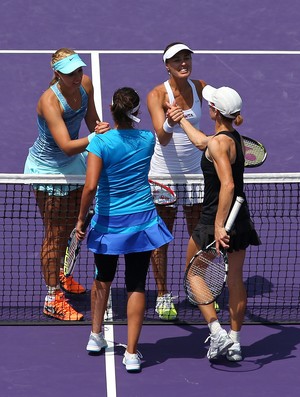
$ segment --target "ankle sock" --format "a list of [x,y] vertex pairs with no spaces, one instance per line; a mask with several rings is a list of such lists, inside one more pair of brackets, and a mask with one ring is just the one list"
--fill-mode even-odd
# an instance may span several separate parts
[[55,297],[56,292],[60,290],[60,289],[59,285],[55,286],[57,287],[47,286],[47,291],[46,300],[48,301],[52,301],[56,298]]
[[236,331],[230,330],[228,334],[231,339],[236,343],[240,343],[240,331]]
[[211,334],[214,335],[216,335],[222,328],[218,320],[216,320],[208,324],[209,329]]

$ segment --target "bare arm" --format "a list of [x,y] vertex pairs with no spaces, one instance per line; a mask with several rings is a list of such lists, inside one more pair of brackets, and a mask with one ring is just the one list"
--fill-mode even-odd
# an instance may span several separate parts
[[75,140],[71,139],[67,128],[65,123],[63,119],[63,111],[58,100],[52,90],[48,89],[41,97],[38,103],[37,109],[37,113],[43,117],[46,121],[48,127],[56,143],[65,154],[69,156],[80,153],[84,151],[89,142],[87,137],[82,138]]
[[199,150],[204,151],[207,146],[210,139],[210,137],[205,134],[201,131],[195,128],[189,121],[184,118],[182,118],[180,122],[180,125],[187,135],[189,139]]
[[86,216],[89,209],[93,202],[102,170],[103,163],[101,158],[92,153],[89,153],[88,156],[86,178],[84,188],[82,193],[80,209],[78,220],[76,227],[76,235],[79,240],[82,240],[85,236],[86,232],[82,232],[82,227]]
[[[166,146],[170,141],[173,134],[169,133],[164,130],[163,125],[166,119],[166,113],[167,109],[165,107],[165,95],[164,90],[162,85],[155,88],[148,94],[147,99],[147,105],[149,113],[151,117],[153,126],[159,141],[162,146]],[[168,124],[176,125],[170,119]]]
[[195,128],[189,121],[185,119],[182,109],[178,106],[175,103],[171,105],[171,104],[167,102],[168,110],[167,114],[169,119],[170,119],[175,123],[179,123],[181,127],[185,132],[190,140],[198,149],[203,151],[207,146],[210,138],[205,134],[201,131]]
[[97,113],[94,100],[94,89],[91,81],[89,77],[85,75],[84,74],[82,82],[82,85],[87,93],[88,97],[88,105],[87,112],[85,118],[85,122],[90,132],[102,133],[107,132],[110,128],[109,123],[105,122],[101,122]]
[[[73,141],[71,138],[63,118],[63,110],[57,98],[51,89],[47,89],[41,97],[37,106],[37,113],[45,119],[48,127],[56,143],[66,155],[71,156],[83,152],[89,143],[88,137],[80,138]],[[85,120],[88,128],[91,133],[95,130],[98,120],[98,115],[96,111],[93,96],[93,89],[91,81],[88,76],[83,75],[83,79],[82,84],[86,91],[88,96],[88,108]],[[108,123],[101,122],[101,127],[97,132],[103,133],[109,130],[110,128]]]

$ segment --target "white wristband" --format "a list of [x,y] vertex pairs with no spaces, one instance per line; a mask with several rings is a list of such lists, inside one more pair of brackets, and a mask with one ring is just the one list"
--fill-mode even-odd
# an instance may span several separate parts
[[164,121],[163,128],[166,133],[173,133],[173,127],[170,126],[168,122],[168,119],[167,119]]
[[93,133],[92,133],[87,136],[89,143],[91,142],[91,141],[94,137],[96,135],[94,131]]

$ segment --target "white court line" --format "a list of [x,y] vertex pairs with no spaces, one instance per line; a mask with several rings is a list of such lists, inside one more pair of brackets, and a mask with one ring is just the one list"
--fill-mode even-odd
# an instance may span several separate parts
[[94,98],[96,109],[101,121],[103,121],[102,102],[101,86],[100,71],[100,63],[99,54],[95,52],[94,52],[92,53],[91,54],[91,64],[92,78],[94,89]]
[[105,359],[106,379],[106,383],[107,397],[116,397],[116,379],[115,362],[114,345],[115,347],[114,338],[114,329],[113,325],[105,325],[105,321],[111,321],[113,318],[112,297],[110,291],[107,306],[104,317],[104,336],[108,344],[108,348],[105,349]]
[[115,369],[114,334],[114,330],[113,325],[104,325],[104,336],[107,341],[108,346],[105,350],[105,361],[106,379],[106,383],[107,397],[116,397],[116,374]]
[[[300,55],[300,50],[192,50],[196,54],[221,54],[244,55]],[[77,53],[84,54],[162,54],[164,50],[76,50]],[[0,54],[52,54],[57,50],[0,50]]]
[[113,314],[111,292],[110,292],[106,310],[104,318],[104,338],[107,340],[108,346],[105,350],[105,361],[106,379],[106,383],[107,397],[116,397],[116,379],[114,345],[115,347],[114,338],[114,325],[105,325],[105,320],[112,320]]
[[[114,330],[113,325],[104,325],[104,338],[107,340],[108,346],[105,350],[105,360],[106,382],[107,397],[116,397],[116,374],[115,367],[114,334]],[[94,89],[94,98],[96,109],[101,121],[103,120],[102,103],[100,69],[100,60],[98,52],[91,52],[91,66],[92,78]],[[104,317],[104,321],[106,320],[110,320],[113,318],[112,301],[111,293],[110,293]]]

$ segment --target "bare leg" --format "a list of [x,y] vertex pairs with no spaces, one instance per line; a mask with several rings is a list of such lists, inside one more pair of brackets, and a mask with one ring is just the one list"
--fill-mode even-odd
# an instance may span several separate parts
[[200,202],[199,204],[195,204],[190,206],[183,206],[183,209],[185,216],[187,227],[188,232],[189,236],[191,236],[200,219],[202,209],[202,205]]
[[[183,206],[184,211],[189,235],[190,237],[197,225],[201,215],[202,207],[202,203],[198,203],[191,206]],[[218,304],[216,300],[214,303],[214,307],[217,312],[221,311]]]
[[229,291],[229,307],[231,322],[231,329],[234,331],[240,331],[243,324],[247,301],[247,296],[245,286],[243,280],[243,267],[246,251],[244,250],[240,250],[228,254],[229,269],[227,283]]
[[43,221],[45,229],[45,236],[42,244],[41,257],[42,269],[46,285],[54,287],[59,284],[59,272],[61,265],[61,260],[64,256],[68,238],[76,222],[78,214],[82,189],[78,189],[69,193],[69,195],[60,197],[56,196],[49,196],[47,193],[38,191],[35,192],[37,202]]
[[144,318],[145,306],[145,293],[141,292],[129,292],[128,295],[127,309],[128,331],[128,336],[127,349],[128,353],[135,354],[137,353],[137,346],[142,326]]
[[188,244],[186,256],[186,264],[185,269],[186,269],[194,255],[199,251],[199,247],[196,244],[193,238],[191,236],[188,243]]
[[[153,272],[156,283],[158,293],[158,297],[168,293],[167,278],[167,263],[168,245],[165,245],[153,251],[151,259]],[[199,220],[202,208],[202,204],[197,204],[190,206],[184,206],[183,208],[186,220],[187,227],[189,235],[191,235]],[[177,212],[177,209],[173,207],[162,207],[157,206],[157,210],[159,215],[164,221],[170,232],[172,233],[175,220]]]
[[110,282],[103,282],[94,280],[91,292],[91,302],[92,324],[92,332],[97,334],[101,332],[102,328],[104,315],[106,308],[109,295],[110,287],[112,283]]
[[[217,320],[217,315],[215,309],[215,307],[213,303],[212,303],[208,305],[199,305],[198,307],[205,320],[208,324],[216,320]],[[190,262],[190,261],[195,254],[199,251],[199,247],[196,244],[192,237],[191,237],[188,244],[186,259],[186,268]]]
[[[167,258],[168,244],[167,244],[153,251],[151,258],[153,272],[158,292],[158,297],[168,293],[167,280]],[[164,221],[170,232],[172,232],[176,214],[177,209],[173,207],[166,207],[160,206],[162,207],[157,207],[157,211],[160,216]]]

